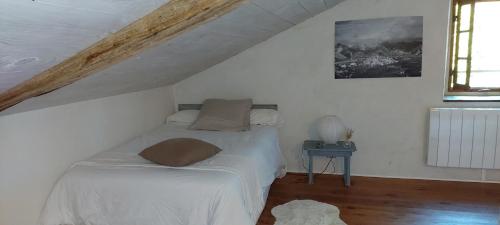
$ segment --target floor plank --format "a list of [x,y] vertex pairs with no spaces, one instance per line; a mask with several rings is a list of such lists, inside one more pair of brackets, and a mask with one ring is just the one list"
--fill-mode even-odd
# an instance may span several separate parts
[[288,174],[285,178],[276,180],[272,186],[266,206],[259,220],[258,225],[273,225],[275,221],[270,211],[273,207],[295,199],[311,199],[335,205],[341,210],[341,218],[349,225],[405,225],[409,224],[420,225],[500,225],[500,184],[493,184],[462,182],[398,179],[363,177],[352,177],[352,187],[344,188],[341,176],[331,175],[321,175],[315,177],[315,184],[307,185],[307,176],[303,174]]

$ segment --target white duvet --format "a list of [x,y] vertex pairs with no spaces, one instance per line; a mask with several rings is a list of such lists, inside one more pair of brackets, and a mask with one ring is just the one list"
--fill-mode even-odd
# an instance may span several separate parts
[[[88,160],[76,163],[59,179],[49,197],[40,219],[40,225],[58,225],[62,224],[79,225],[255,225],[265,204],[266,190],[276,177],[281,175],[284,171],[283,159],[279,149],[277,130],[272,127],[252,127],[251,131],[241,132],[191,131],[182,126],[165,125],[155,130],[141,136],[120,147],[101,153]],[[187,167],[178,168],[161,166],[150,162],[137,155],[143,149],[164,140],[179,137],[188,137],[200,139],[218,146],[222,151],[213,157]]]

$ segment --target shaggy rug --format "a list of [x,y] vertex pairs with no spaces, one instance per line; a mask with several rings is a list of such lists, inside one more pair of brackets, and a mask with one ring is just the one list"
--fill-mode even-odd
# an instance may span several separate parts
[[295,200],[285,204],[274,207],[271,211],[272,215],[277,219],[274,225],[347,225],[339,217],[339,210],[336,206],[311,200]]

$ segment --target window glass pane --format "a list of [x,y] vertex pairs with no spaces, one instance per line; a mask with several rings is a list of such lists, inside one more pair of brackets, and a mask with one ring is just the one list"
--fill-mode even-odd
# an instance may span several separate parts
[[465,30],[469,30],[470,28],[470,21],[471,5],[469,4],[465,5],[462,5],[460,19],[460,24],[461,22],[460,29],[461,31]]
[[457,75],[457,83],[460,84],[465,85],[466,81],[466,73],[464,72],[458,72]]
[[470,86],[470,87],[475,88],[487,87],[488,88],[496,88],[500,87],[500,71],[471,71]]
[[456,69],[459,72],[466,72],[467,66],[467,60],[463,59],[459,59],[458,62]]
[[500,19],[500,2],[478,2],[475,7],[474,30],[473,37],[470,86],[474,87],[500,87],[500,31],[499,27]]
[[469,32],[464,32],[459,34],[459,50],[458,48],[459,53],[459,57],[467,57],[468,55],[469,36]]

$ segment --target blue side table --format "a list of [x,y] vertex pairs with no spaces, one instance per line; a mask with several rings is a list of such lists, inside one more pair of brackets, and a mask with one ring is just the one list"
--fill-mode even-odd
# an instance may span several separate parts
[[306,140],[303,144],[303,150],[307,152],[309,159],[309,165],[308,172],[309,184],[313,184],[313,156],[339,157],[344,157],[344,181],[346,187],[350,186],[350,160],[352,153],[357,150],[353,141],[348,145],[345,144],[345,142],[340,141],[335,144],[326,144],[322,141],[312,140]]

